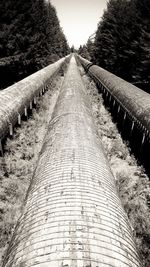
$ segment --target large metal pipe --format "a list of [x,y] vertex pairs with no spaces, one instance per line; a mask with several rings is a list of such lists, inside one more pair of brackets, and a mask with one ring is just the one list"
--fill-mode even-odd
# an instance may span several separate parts
[[150,94],[147,93],[142,90],[131,84],[102,68],[96,65],[94,65],[89,61],[85,59],[80,56],[78,56],[78,58],[83,66],[92,78],[98,83],[99,83],[101,87],[105,88],[110,95],[116,100],[122,108],[131,118],[135,123],[139,129],[140,131],[144,132],[144,133],[149,140],[150,140]]
[[77,59],[82,65],[89,75],[96,83],[99,90],[103,95],[104,100],[105,104],[109,107],[113,116],[117,122],[118,126],[121,131],[123,137],[129,140],[131,148],[138,160],[142,163],[146,170],[149,175],[150,171],[150,164],[149,160],[150,148],[150,94],[149,94],[109,72],[105,70],[98,66],[94,65],[89,61],[77,55]]
[[15,84],[5,89],[0,91],[0,140],[1,140],[5,137],[9,130],[9,125],[11,124],[13,126],[17,123],[19,114],[21,116],[29,106],[31,101],[32,101],[47,84],[54,74],[56,74],[62,65],[65,61],[67,57],[63,58],[56,62],[31,75]]
[[90,101],[78,70],[73,56],[64,81],[47,133],[35,172],[29,189],[27,194],[26,201],[22,214],[18,222],[8,249],[3,262],[3,267],[94,267],[142,267],[137,253],[128,219],[123,209],[116,190],[115,181],[110,169],[92,117]]

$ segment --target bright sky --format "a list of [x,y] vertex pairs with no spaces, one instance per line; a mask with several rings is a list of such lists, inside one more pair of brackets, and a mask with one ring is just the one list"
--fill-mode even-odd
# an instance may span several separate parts
[[89,36],[95,32],[97,28],[97,25],[103,13],[103,12],[107,5],[107,0],[51,0],[51,2],[55,7],[56,8],[58,17],[62,28],[70,46],[74,45],[76,49],[77,48],[81,45],[85,44],[87,41]]

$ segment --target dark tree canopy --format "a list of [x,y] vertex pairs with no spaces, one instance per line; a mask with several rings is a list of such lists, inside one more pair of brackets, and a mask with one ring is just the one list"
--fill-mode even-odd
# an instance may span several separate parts
[[100,22],[99,21],[94,43],[91,47],[87,42],[87,48],[91,58],[93,62],[110,71],[130,82],[140,85],[144,88],[144,85],[150,85],[150,0],[109,0],[107,7]]
[[0,3],[0,71],[1,75],[0,84],[0,88],[3,88],[21,79],[47,65],[55,61],[69,53],[69,46],[59,23],[55,8],[51,5],[50,1],[40,0],[30,0],[26,1],[18,0],[1,0]]
[[89,60],[90,60],[90,55],[88,50],[87,45],[83,45],[82,47],[81,44],[78,50],[78,53],[83,57]]

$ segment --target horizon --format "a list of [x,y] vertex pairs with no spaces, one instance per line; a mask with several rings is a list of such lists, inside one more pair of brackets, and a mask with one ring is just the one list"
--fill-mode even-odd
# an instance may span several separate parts
[[93,0],[92,2],[84,0],[68,1],[70,0],[51,0],[52,5],[56,8],[57,13],[59,21],[67,40],[70,47],[74,46],[77,49],[81,45],[85,45],[88,40],[89,37],[96,32],[98,24],[103,14],[104,10],[105,8],[106,10],[108,0]]

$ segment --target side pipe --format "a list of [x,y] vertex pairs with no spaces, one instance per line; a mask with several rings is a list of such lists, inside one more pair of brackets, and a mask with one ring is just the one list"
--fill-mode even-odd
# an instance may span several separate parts
[[[104,99],[105,104],[108,106],[114,118],[118,125],[120,131],[121,131],[123,138],[129,140],[132,150],[136,156],[139,161],[143,164],[146,169],[147,173],[150,174],[150,160],[149,162],[150,154],[150,94],[149,94],[142,90],[127,82],[113,74],[105,70],[98,66],[91,64],[88,70],[89,75],[95,82],[99,90],[102,94]],[[90,63],[89,61],[81,57],[76,55],[76,56],[86,71]],[[132,130],[134,126],[134,131]],[[110,98],[112,99],[110,102]]]
[[17,124],[18,120],[18,115],[19,113],[21,117],[24,114],[27,119],[28,113],[28,109],[32,110],[32,103],[34,99],[34,104],[36,98],[39,94],[40,92],[41,96],[45,91],[45,87],[49,82],[51,79],[59,70],[66,61],[68,61],[70,56],[66,56],[68,57],[63,58],[58,61],[39,71],[35,73],[7,88],[1,91],[0,92],[0,140],[4,139],[9,132],[11,133],[9,125],[11,124],[13,127]]

